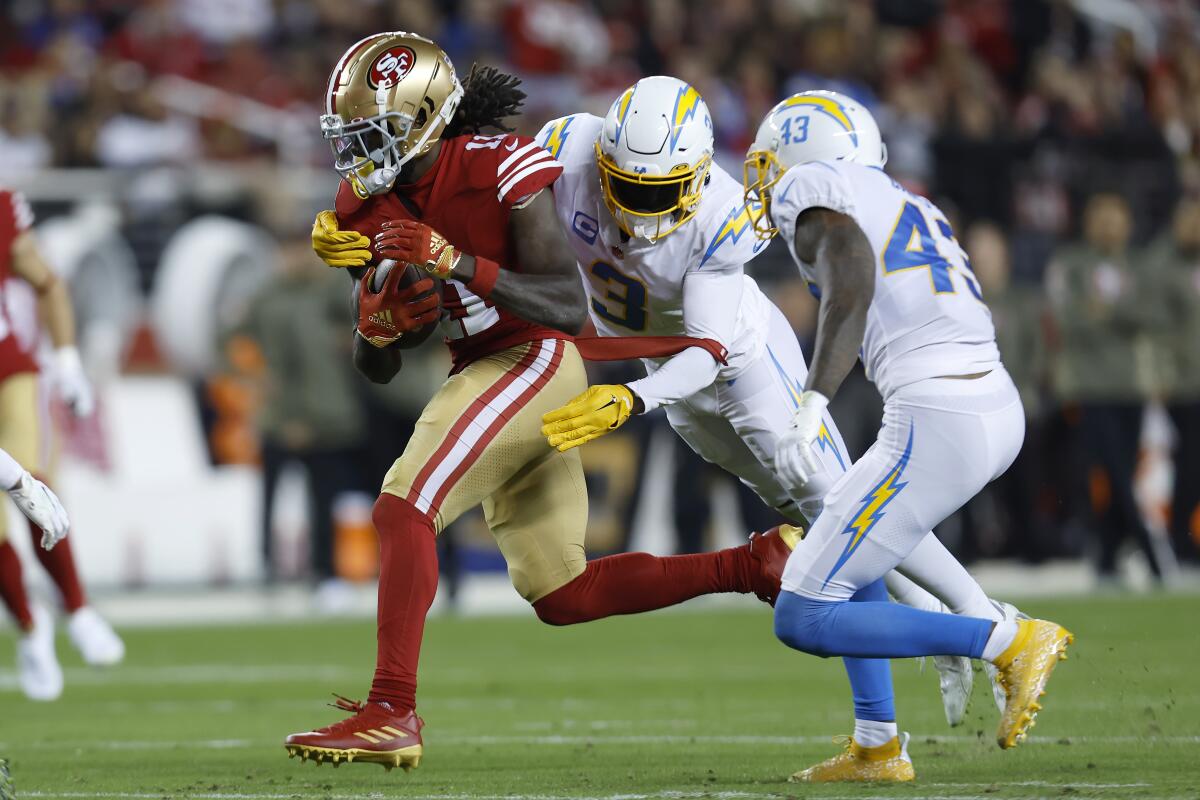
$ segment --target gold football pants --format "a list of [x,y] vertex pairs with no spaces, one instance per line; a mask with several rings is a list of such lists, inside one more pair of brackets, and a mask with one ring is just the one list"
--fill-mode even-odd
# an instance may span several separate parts
[[506,561],[513,586],[531,604],[572,580],[585,570],[584,540],[588,513],[586,486],[577,448],[561,454],[549,446],[540,431],[542,414],[561,406],[587,388],[582,360],[572,343],[554,338],[520,345],[477,360],[447,380],[427,404],[404,451],[386,475],[382,490],[406,500],[431,518],[437,532],[482,501],[485,519]]

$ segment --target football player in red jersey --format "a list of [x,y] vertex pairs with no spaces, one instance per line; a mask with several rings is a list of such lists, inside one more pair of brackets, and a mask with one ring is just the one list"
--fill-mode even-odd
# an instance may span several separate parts
[[[51,384],[76,415],[89,415],[94,401],[75,346],[74,317],[66,288],[42,258],[31,230],[34,215],[22,194],[0,190],[0,447],[9,453],[24,470],[43,477],[49,466],[45,412],[38,395],[38,364],[32,353],[32,344],[19,336],[6,296],[9,280],[23,280],[30,284],[39,297],[39,312],[55,349],[48,376]],[[18,665],[22,688],[32,699],[53,700],[62,692],[62,675],[54,651],[53,619],[48,612],[30,603],[25,593],[18,556],[6,536],[6,516],[0,508],[0,596],[24,633],[18,648]],[[46,533],[32,517],[29,526],[37,556],[61,593],[68,619],[69,636],[89,664],[114,664],[123,658],[124,646],[108,624],[86,603],[68,539],[52,550],[39,546]]]
[[[387,382],[400,370],[401,355],[393,345],[438,316],[425,294],[440,293],[440,324],[454,359],[452,374],[429,402],[403,452],[386,476],[373,516],[381,548],[376,672],[367,702],[338,701],[352,716],[331,726],[288,736],[287,752],[320,761],[364,761],[411,768],[422,758],[421,719],[415,714],[417,665],[425,618],[438,583],[434,536],[463,512],[480,503],[516,588],[545,623],[563,625],[661,608],[710,592],[751,592],[772,603],[790,544],[777,532],[752,537],[749,544],[713,553],[668,557],[633,553],[586,561],[584,549],[588,499],[578,451],[557,452],[540,436],[541,416],[587,389],[583,365],[572,339],[586,320],[585,297],[548,188],[563,170],[556,160],[527,136],[480,134],[517,111],[523,97],[516,79],[490,69],[474,69],[463,87],[445,54],[430,40],[400,32],[373,35],[351,47],[332,71],[322,127],[342,176],[334,211],[320,214],[313,230],[314,247],[328,265],[352,269],[359,306],[354,361],[371,380]],[[388,276],[381,299],[371,293],[375,266],[389,259],[419,267],[431,276],[403,287]]]

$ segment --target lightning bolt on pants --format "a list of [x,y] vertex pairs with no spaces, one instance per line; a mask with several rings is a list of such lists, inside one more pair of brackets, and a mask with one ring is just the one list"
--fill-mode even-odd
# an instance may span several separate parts
[[923,655],[960,655],[978,657],[991,625],[990,620],[921,611],[894,604],[869,602],[845,603],[860,589],[876,581],[903,561],[935,526],[1008,468],[1021,446],[1025,421],[1017,392],[1006,371],[1000,368],[977,380],[929,379],[898,389],[886,399],[883,425],[875,445],[829,489],[822,514],[792,555],[783,576],[783,594],[776,609],[776,634],[789,645],[813,654],[864,657],[909,657]]

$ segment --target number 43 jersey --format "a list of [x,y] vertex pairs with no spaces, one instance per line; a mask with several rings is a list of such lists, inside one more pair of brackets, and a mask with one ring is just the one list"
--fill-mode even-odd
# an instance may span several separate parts
[[[684,335],[716,339],[728,350],[728,364],[719,371],[720,379],[732,379],[764,351],[770,303],[742,268],[767,244],[755,236],[740,184],[714,163],[695,217],[655,242],[624,236],[604,203],[594,148],[601,131],[602,119],[581,113],[550,121],[535,138],[565,169],[553,188],[557,211],[587,288],[591,318],[602,337]],[[703,285],[720,286],[719,297],[701,294]],[[646,362],[651,373],[663,362]]]
[[770,214],[814,296],[821,297],[813,266],[795,257],[794,238],[796,219],[807,208],[822,207],[851,216],[865,233],[876,256],[875,286],[860,354],[867,374],[885,398],[895,389],[926,378],[982,373],[1000,365],[991,314],[983,301],[965,251],[960,247],[944,214],[928,199],[909,193],[879,169],[842,161],[819,161],[794,166],[785,173],[771,192]]

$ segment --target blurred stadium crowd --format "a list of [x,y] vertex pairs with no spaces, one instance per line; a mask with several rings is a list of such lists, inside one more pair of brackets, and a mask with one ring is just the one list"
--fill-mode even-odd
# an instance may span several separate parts
[[[550,117],[581,110],[602,114],[617,93],[644,74],[673,74],[696,85],[714,113],[720,163],[736,174],[759,119],[789,92],[828,87],[857,97],[875,112],[889,147],[889,173],[945,208],[970,255],[995,319],[1005,361],[1023,391],[1030,423],[1026,449],[1006,477],[939,532],[965,558],[1005,556],[1034,560],[1088,553],[1111,576],[1123,539],[1134,540],[1156,574],[1164,560],[1194,560],[1200,536],[1200,131],[1200,8],[1188,0],[520,0],[12,0],[0,10],[0,183],[22,187],[43,218],[70,210],[88,185],[111,201],[136,260],[142,292],[154,291],[166,243],[181,224],[203,213],[220,213],[261,227],[278,241],[278,274],[258,296],[235,298],[236,316],[214,308],[224,355],[198,378],[215,459],[261,461],[268,487],[284,462],[300,459],[314,480],[316,575],[331,574],[329,509],[341,488],[375,487],[443,368],[435,348],[407,367],[405,382],[384,392],[369,388],[349,369],[345,279],[326,272],[306,248],[311,214],[332,201],[333,174],[315,123],[328,70],[349,43],[378,30],[405,28],[438,40],[464,75],[472,61],[501,65],[522,77],[529,96],[517,129],[531,135]],[[626,428],[626,454],[594,454],[598,490],[616,505],[614,529],[628,528],[642,482],[618,477],[646,463],[641,446],[664,421],[652,418]],[[777,245],[750,266],[806,337],[811,335],[815,308]],[[1144,419],[1158,419],[1173,469],[1158,504],[1137,491]],[[879,402],[861,380],[834,405],[852,449],[862,450],[874,435]],[[675,509],[681,549],[701,548],[707,508],[703,497]],[[686,487],[708,480],[706,467],[676,446],[673,486]],[[255,433],[213,426],[231,407],[255,413]],[[749,526],[766,523],[755,501],[741,504]],[[600,462],[625,458],[628,470]]]

